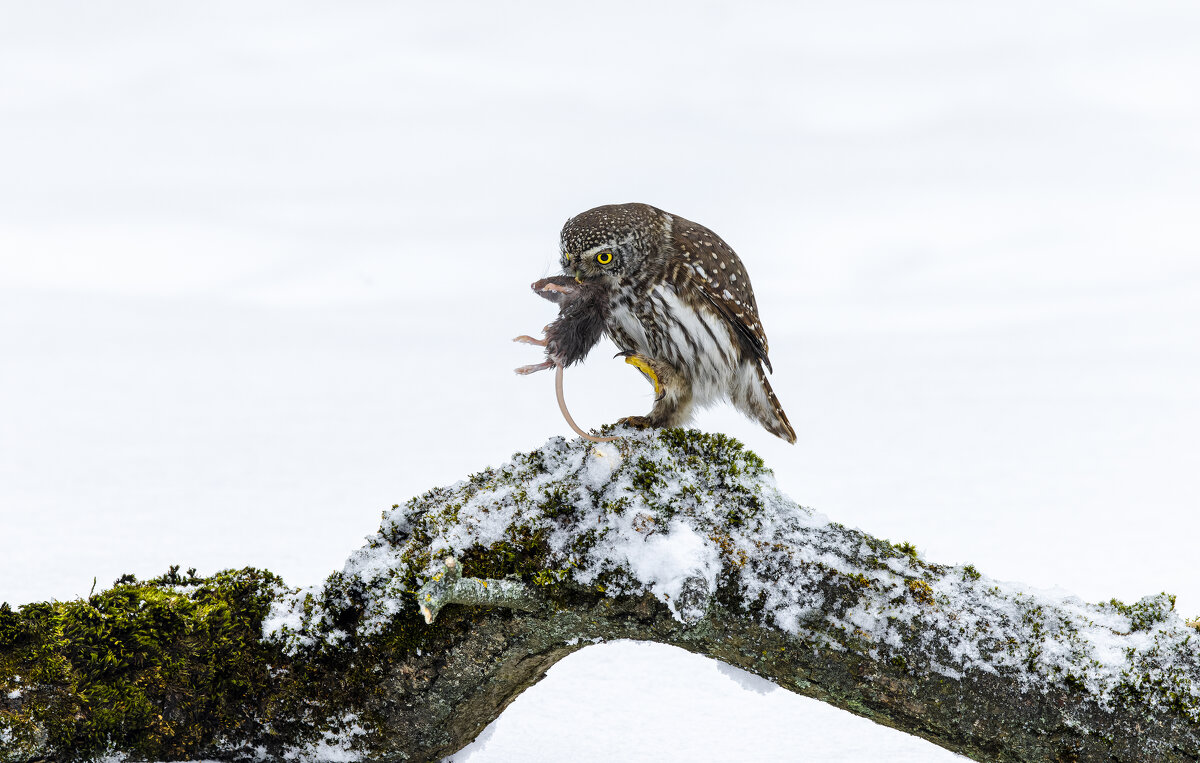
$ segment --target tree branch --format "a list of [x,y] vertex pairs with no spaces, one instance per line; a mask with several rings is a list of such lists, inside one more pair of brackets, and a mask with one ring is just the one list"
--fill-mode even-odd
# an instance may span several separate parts
[[82,759],[119,751],[130,759],[338,759],[434,760],[462,748],[556,661],[593,641],[623,638],[670,644],[727,662],[779,684],[982,761],[1200,761],[1200,635],[1173,611],[1173,598],[1163,593],[1131,604],[1054,598],[989,579],[970,566],[950,567],[924,560],[910,544],[893,544],[829,521],[780,494],[763,462],[728,437],[668,429],[600,444],[559,440],[447,488],[435,489],[386,514],[379,532],[320,586],[293,590],[269,573],[248,569],[202,578],[173,571],[151,582],[126,578],[85,600],[0,607],[0,762]]
[[446,557],[443,563],[445,569],[434,573],[428,582],[421,587],[417,596],[420,611],[427,624],[432,624],[438,613],[445,605],[453,603],[474,606],[503,607],[516,610],[533,610],[543,603],[535,593],[519,580],[507,580],[462,578],[461,564],[452,557]]

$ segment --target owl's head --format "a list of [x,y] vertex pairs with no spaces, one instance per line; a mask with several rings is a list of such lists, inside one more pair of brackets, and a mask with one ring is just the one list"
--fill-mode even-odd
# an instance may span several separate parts
[[606,277],[619,278],[637,272],[644,267],[646,260],[657,255],[668,223],[668,215],[655,207],[638,203],[598,206],[577,215],[566,221],[560,236],[560,262],[564,272],[581,280],[592,280]]

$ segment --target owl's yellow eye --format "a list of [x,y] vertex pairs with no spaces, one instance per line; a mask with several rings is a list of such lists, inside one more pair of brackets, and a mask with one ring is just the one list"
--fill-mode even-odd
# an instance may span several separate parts
[[613,256],[611,252],[604,251],[597,254],[597,260],[600,264],[604,265],[609,264],[612,260]]

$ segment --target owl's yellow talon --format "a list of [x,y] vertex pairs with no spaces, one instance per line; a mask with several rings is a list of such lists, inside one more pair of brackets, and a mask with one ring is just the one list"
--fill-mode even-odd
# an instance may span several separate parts
[[662,395],[661,386],[657,375],[646,362],[636,355],[626,357],[625,363],[632,365],[648,377],[653,383],[656,395]]

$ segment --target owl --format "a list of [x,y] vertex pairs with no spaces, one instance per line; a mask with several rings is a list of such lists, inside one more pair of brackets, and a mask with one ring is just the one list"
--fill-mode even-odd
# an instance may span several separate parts
[[[766,336],[759,319],[754,294],[745,268],[733,249],[708,228],[643,203],[599,206],[567,220],[560,237],[561,266],[586,291],[593,319],[603,326],[603,331],[656,386],[656,404],[646,416],[629,417],[623,421],[637,426],[672,427],[686,423],[697,408],[728,399],[738,410],[784,440],[794,444],[796,435],[765,374],[771,367]],[[598,332],[586,333],[583,342],[572,345],[572,352],[581,357],[600,339]]]

